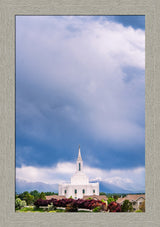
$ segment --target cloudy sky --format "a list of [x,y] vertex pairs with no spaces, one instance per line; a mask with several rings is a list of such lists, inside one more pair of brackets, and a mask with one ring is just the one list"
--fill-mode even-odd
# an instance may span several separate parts
[[70,181],[71,176],[74,172],[78,149],[80,143],[85,172],[91,181],[100,181],[100,191],[111,192],[145,192],[145,186],[145,20],[144,16],[16,16],[16,188],[17,192],[36,189],[46,191],[57,191],[59,182]]

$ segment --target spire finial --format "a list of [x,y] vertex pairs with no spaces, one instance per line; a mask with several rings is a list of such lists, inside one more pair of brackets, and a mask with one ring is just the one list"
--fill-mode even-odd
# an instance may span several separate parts
[[80,149],[80,144],[79,146],[78,159],[76,160],[82,160]]

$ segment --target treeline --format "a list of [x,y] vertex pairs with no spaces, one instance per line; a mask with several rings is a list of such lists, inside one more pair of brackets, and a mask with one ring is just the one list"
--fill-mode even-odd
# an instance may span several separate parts
[[116,200],[121,197],[124,197],[128,194],[120,193],[110,193],[100,192],[100,195],[106,195],[108,199],[109,198],[114,198]]
[[46,198],[46,196],[53,195],[58,195],[58,193],[50,192],[39,192],[36,190],[34,190],[29,192],[27,191],[26,191],[22,193],[19,194],[17,193],[16,192],[15,199],[19,198],[20,200],[25,201],[27,205],[33,205],[35,201],[39,200],[37,199],[41,199],[45,200]]

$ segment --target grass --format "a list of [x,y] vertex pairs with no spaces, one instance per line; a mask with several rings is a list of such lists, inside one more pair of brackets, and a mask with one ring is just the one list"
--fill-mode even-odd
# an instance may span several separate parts
[[80,210],[77,212],[90,212],[92,211]]
[[19,209],[21,210],[16,210],[16,212],[47,212],[51,213],[60,212],[65,212],[65,210],[63,209],[57,209],[52,211],[48,211],[48,209],[41,208],[37,208],[32,206],[28,207],[26,207]]
[[[58,209],[50,211],[46,210],[43,208],[36,208],[32,206],[28,207],[25,207],[19,210],[16,210],[16,212],[47,212],[51,213],[62,212],[66,212],[65,209]],[[77,212],[89,212],[91,211],[80,210]]]
[[17,211],[20,212],[44,212],[44,209],[42,208],[26,207],[23,208],[19,210],[16,210],[17,213]]

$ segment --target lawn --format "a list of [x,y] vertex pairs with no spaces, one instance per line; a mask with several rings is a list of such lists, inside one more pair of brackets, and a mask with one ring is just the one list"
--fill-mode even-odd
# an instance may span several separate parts
[[[48,211],[47,207],[46,209],[44,208],[37,208],[33,206],[29,206],[27,207],[21,208],[20,210],[16,210],[16,212],[47,212],[52,213],[61,212],[65,212],[65,209],[62,209],[58,208],[55,210]],[[77,212],[89,212],[91,211],[84,210],[80,210]]]

